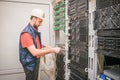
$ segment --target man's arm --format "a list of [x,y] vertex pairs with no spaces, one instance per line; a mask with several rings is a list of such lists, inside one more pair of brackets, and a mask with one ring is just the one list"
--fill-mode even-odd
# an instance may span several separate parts
[[[35,55],[38,59],[40,56],[53,52],[51,53],[58,53],[60,50],[61,49],[57,47],[55,48],[49,48],[44,50],[41,48],[42,49],[37,49],[33,43],[33,41],[32,36],[28,33],[23,33],[21,36],[21,43],[23,48],[27,48],[34,57]],[[41,47],[45,47],[47,46],[43,46]]]
[[51,53],[59,53],[61,49],[61,48],[58,47],[45,49],[46,50],[42,49],[36,49],[34,45],[32,45],[26,48],[31,52],[31,54],[34,56],[41,56]]

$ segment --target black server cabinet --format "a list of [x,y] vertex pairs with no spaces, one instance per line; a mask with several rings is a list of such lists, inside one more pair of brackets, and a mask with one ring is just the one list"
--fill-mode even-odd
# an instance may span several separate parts
[[88,0],[68,0],[68,13],[70,21],[69,26],[70,27],[69,34],[70,32],[69,41],[70,39],[69,46],[69,57],[70,61],[71,61],[69,66],[70,66],[71,73],[70,74],[70,80],[87,80],[88,73],[86,71],[85,73],[85,68],[89,67],[88,66]]
[[98,41],[98,50],[97,48],[98,53],[103,53],[101,54],[105,55],[105,58],[107,65],[112,65],[119,64],[120,66],[120,0],[97,0],[96,3],[97,1],[96,5],[97,3],[96,8],[97,6],[96,10],[95,25],[94,29],[98,30],[97,31]]

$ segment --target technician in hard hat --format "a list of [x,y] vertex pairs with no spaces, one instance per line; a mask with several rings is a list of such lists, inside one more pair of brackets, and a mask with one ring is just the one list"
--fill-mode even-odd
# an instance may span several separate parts
[[41,49],[44,47],[45,47],[47,46],[43,46],[41,42],[41,39],[40,32],[38,32],[38,27],[41,26],[42,22],[43,22],[44,18],[45,15],[43,11],[39,9],[36,9],[32,10],[31,14],[30,21],[27,26],[23,29],[20,35],[19,47],[19,51],[20,61],[24,69],[24,71],[26,75],[26,80],[37,80],[38,76],[39,61],[40,59],[39,60],[40,56],[41,56],[51,53],[59,53],[61,49],[62,48],[56,47],[52,48],[48,48],[45,50]]

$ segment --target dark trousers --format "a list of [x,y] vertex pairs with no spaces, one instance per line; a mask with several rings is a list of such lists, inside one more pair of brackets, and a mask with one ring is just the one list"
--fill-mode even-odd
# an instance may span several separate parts
[[39,66],[39,61],[38,61],[36,66],[34,70],[32,71],[31,71],[27,69],[23,66],[26,77],[26,80],[38,80],[38,76]]

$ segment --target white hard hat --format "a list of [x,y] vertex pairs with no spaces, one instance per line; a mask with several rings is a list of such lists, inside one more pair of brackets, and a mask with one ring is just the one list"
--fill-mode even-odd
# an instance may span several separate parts
[[45,13],[40,9],[33,9],[31,13],[31,16],[33,16],[43,19],[45,18]]

